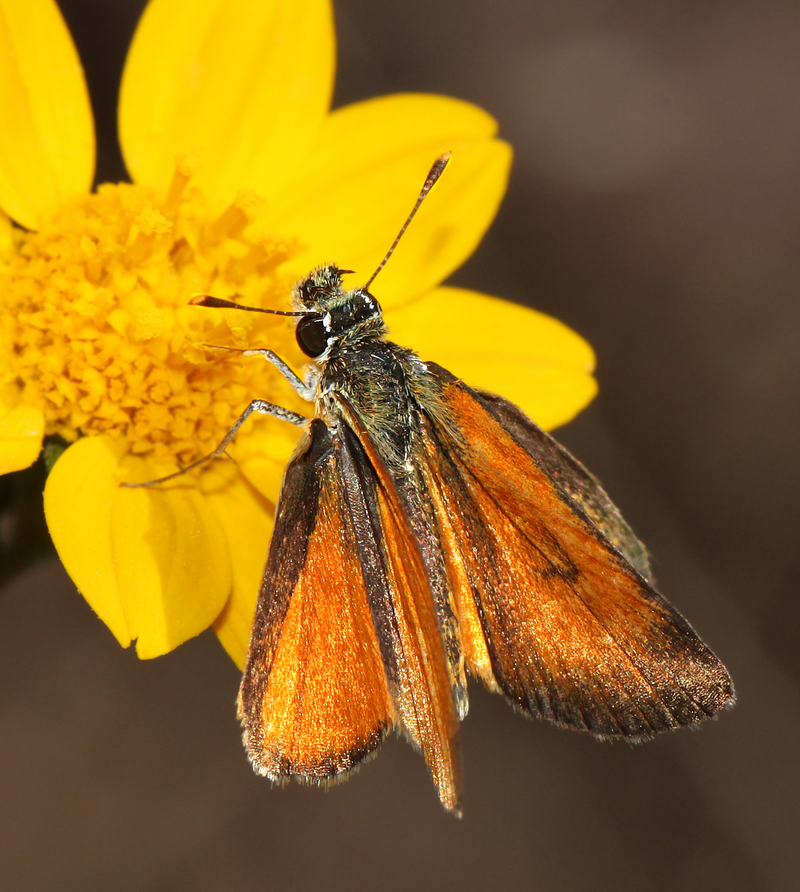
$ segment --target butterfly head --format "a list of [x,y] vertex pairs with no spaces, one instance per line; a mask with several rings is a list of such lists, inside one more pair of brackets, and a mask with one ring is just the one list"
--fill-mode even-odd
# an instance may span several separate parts
[[342,270],[332,264],[317,267],[306,277],[298,282],[293,291],[293,302],[296,311],[305,311],[307,315],[301,316],[296,329],[296,337],[301,350],[312,359],[325,359],[333,347],[344,343],[353,343],[364,338],[380,337],[385,331],[381,309],[376,299],[364,287],[345,291],[342,287],[342,276],[351,270]]

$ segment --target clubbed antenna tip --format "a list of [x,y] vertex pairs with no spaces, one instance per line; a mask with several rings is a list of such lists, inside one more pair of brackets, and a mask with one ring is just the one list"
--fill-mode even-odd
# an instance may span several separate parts
[[388,261],[423,201],[443,172],[451,157],[451,152],[448,151],[439,156],[435,161],[428,174],[417,199],[410,213],[384,258],[367,282],[362,286],[362,290],[366,291]]

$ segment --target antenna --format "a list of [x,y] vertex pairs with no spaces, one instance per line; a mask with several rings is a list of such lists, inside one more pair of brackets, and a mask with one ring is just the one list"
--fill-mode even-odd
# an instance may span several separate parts
[[197,295],[188,302],[192,305],[213,308],[226,308],[265,313],[269,314],[287,316],[302,316],[309,315],[309,311],[294,312],[252,307],[237,304],[233,302],[208,295]]
[[367,282],[360,289],[366,291],[385,265],[417,212],[422,202],[443,172],[451,157],[451,152],[446,152],[437,158],[429,172],[418,197],[410,213],[384,258]]

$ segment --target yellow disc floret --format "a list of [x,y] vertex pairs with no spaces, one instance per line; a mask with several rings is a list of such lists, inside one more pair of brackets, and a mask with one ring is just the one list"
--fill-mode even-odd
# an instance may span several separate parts
[[101,433],[126,438],[131,452],[187,462],[212,449],[251,399],[257,396],[292,404],[292,396],[267,364],[234,352],[209,349],[209,344],[241,348],[266,346],[297,358],[291,324],[286,318],[189,306],[190,299],[198,294],[241,299],[241,303],[286,310],[292,283],[279,269],[295,250],[292,244],[265,234],[259,224],[263,203],[252,193],[243,193],[220,215],[209,215],[201,194],[191,186],[190,163],[180,162],[166,199],[136,184],[107,184],[53,213],[36,232],[14,231],[12,249],[0,255],[0,332],[3,360],[0,366],[0,384],[18,384],[24,401],[43,410],[47,431],[71,442],[80,436]]

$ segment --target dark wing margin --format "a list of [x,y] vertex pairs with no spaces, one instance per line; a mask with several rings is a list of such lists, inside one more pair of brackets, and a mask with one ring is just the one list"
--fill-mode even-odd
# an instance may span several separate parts
[[325,783],[342,778],[375,750],[396,721],[360,564],[356,535],[341,483],[340,456],[324,423],[314,419],[286,471],[277,507],[275,526],[257,607],[239,697],[239,707],[247,750],[256,771],[278,781],[293,777],[302,781]]
[[536,425],[515,405],[502,397],[483,391],[473,391],[473,394],[523,449],[529,453],[546,472],[554,485],[584,512],[588,518],[642,576],[653,581],[646,548],[638,539],[595,477],[556,440]]
[[424,471],[454,592],[468,668],[491,687],[500,688],[515,707],[563,726],[587,730],[601,737],[645,738],[657,732],[700,721],[732,702],[734,692],[726,670],[684,619],[650,585],[634,563],[640,563],[628,529],[615,510],[608,522],[610,500],[591,476],[561,448],[550,455],[549,440],[520,411],[503,400],[477,393],[431,362],[427,369],[439,380],[446,417],[423,417]]

